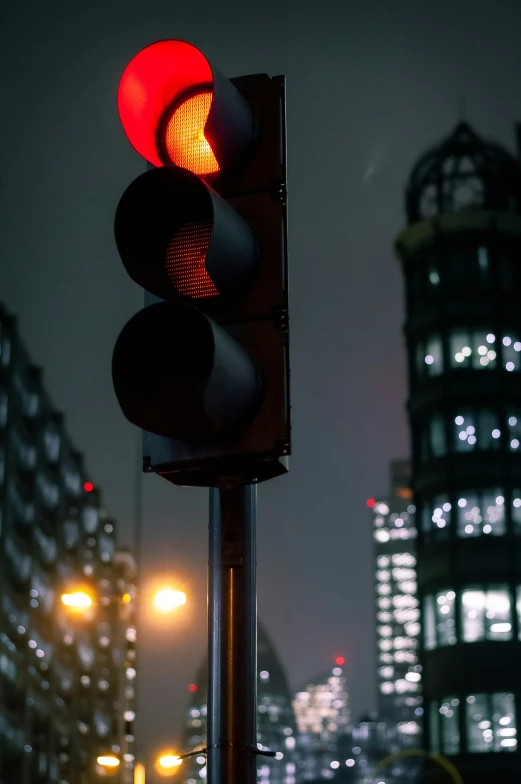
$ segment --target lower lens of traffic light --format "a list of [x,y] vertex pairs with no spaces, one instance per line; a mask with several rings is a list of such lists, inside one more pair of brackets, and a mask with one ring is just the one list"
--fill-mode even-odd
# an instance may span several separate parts
[[225,330],[195,308],[184,304],[157,303],[142,310],[127,323],[119,337],[114,350],[112,365],[113,384],[121,409],[128,420],[142,429],[159,435],[192,443],[224,442],[249,424],[259,409],[262,397],[262,384],[256,364],[248,351]]

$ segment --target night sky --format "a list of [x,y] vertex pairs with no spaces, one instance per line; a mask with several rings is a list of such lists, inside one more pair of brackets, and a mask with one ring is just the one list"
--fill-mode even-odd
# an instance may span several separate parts
[[[403,225],[403,186],[414,159],[463,119],[512,148],[514,120],[521,119],[521,5],[518,0],[416,2],[353,0],[239,2],[100,0],[68,2],[3,1],[0,8],[0,298],[19,318],[21,333],[35,362],[44,367],[46,384],[57,406],[65,411],[72,439],[84,453],[93,481],[103,488],[106,509],[120,520],[124,544],[131,540],[136,435],[117,407],[110,376],[111,352],[121,328],[142,303],[142,292],[126,275],[113,241],[113,218],[119,197],[145,165],[128,143],[117,118],[116,90],[125,65],[141,48],[161,38],[182,38],[199,46],[226,76],[263,72],[286,75],[288,91],[291,345],[292,357],[293,453],[290,475],[259,486],[258,537],[258,609],[295,687],[327,667],[336,655],[345,655],[354,714],[375,707],[371,540],[366,498],[387,491],[389,459],[407,455],[406,382],[402,337],[403,301],[401,273],[392,251],[393,239]],[[204,653],[206,630],[207,490],[175,488],[155,476],[144,477],[144,588],[165,574],[189,595],[189,604],[168,620],[144,617],[141,632],[141,703],[138,743],[147,754],[177,736],[190,681]]]

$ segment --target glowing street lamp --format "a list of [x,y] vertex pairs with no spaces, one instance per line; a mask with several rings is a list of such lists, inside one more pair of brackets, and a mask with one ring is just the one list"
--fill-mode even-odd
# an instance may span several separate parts
[[98,756],[97,761],[98,765],[102,767],[111,768],[117,768],[120,764],[120,759],[116,756],[112,754],[102,755]]
[[65,593],[61,596],[61,600],[64,605],[70,609],[77,611],[83,611],[89,608],[93,603],[92,598],[84,591],[79,590],[69,593]]
[[178,607],[185,604],[187,600],[184,592],[178,591],[168,587],[156,591],[153,600],[154,607],[159,613],[166,614],[173,612]]

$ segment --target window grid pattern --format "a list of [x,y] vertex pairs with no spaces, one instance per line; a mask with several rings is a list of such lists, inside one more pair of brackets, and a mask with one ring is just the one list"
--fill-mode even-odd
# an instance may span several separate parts
[[[474,694],[461,697],[454,695],[447,696],[438,701],[432,701],[429,705],[429,738],[431,750],[435,753],[454,755],[465,751],[469,753],[509,753],[517,750],[517,725],[515,695],[511,693],[500,692],[488,694]],[[462,747],[459,726],[463,718],[466,741],[464,750]]]
[[[470,586],[459,591],[448,590],[428,595],[423,599],[423,642],[426,652],[441,647],[453,645],[458,642],[469,643],[484,641],[510,641],[517,635],[521,640],[521,585],[514,591],[505,585],[486,586]],[[456,608],[459,604],[459,614]]]

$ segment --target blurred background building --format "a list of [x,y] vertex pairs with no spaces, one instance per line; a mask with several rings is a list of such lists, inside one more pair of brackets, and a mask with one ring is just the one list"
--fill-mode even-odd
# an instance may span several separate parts
[[[291,702],[291,695],[284,670],[273,645],[261,623],[258,627],[257,733],[258,749],[277,752],[277,758],[258,755],[257,760],[258,784],[295,784],[298,780],[297,767],[298,755],[296,722]],[[190,698],[187,706],[186,719],[182,735],[183,753],[207,747],[207,708],[208,664],[206,659],[197,673],[194,683],[189,685]],[[176,778],[184,784],[198,784],[206,779],[206,757],[202,754],[187,759],[180,768],[180,773]]]
[[[521,708],[521,380],[521,168],[514,157],[498,145],[480,138],[468,124],[460,123],[449,137],[424,155],[414,167],[406,190],[407,227],[395,242],[405,278],[406,310],[405,332],[409,371],[408,409],[412,443],[412,485],[418,523],[418,592],[422,607],[423,638],[421,656],[427,747],[453,759],[466,784],[511,783],[520,781],[521,761],[517,738],[518,715]],[[428,781],[446,781],[443,772]]]
[[345,746],[352,730],[351,715],[346,678],[343,670],[344,658],[338,656],[334,666],[313,679],[298,690],[293,700],[293,705],[299,733],[298,748],[300,753],[298,762],[299,780],[308,781],[333,778],[340,765],[339,757],[341,753],[341,748]]
[[375,562],[375,609],[377,654],[378,716],[395,728],[404,746],[417,747],[421,745],[421,718],[423,714],[421,690],[421,668],[418,657],[420,629],[420,612],[417,592],[415,507],[412,503],[412,492],[410,488],[410,462],[398,459],[391,463],[390,491],[387,497],[367,501],[372,513]]
[[[125,724],[124,712],[133,717],[132,700],[135,687],[135,666],[129,678],[132,655],[127,638],[135,638],[128,598],[134,595],[132,557],[116,555],[116,523],[104,511],[100,492],[87,475],[82,456],[73,446],[65,428],[63,415],[54,408],[42,381],[42,371],[32,364],[17,332],[15,319],[0,305],[0,783],[5,784],[82,784],[93,781],[96,756],[109,747],[133,757],[132,723]],[[61,603],[62,593],[80,588],[92,598],[92,605],[79,613]]]

